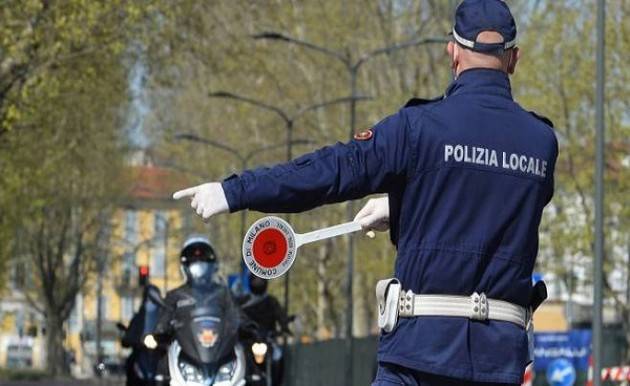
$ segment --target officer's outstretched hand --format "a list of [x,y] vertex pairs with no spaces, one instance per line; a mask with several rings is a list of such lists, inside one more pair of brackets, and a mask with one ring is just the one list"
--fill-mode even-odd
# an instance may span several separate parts
[[217,182],[211,182],[178,191],[173,194],[173,198],[177,200],[184,197],[191,197],[191,207],[205,220],[216,214],[227,212],[229,208],[225,194],[221,184]]
[[382,198],[370,199],[366,204],[357,214],[354,219],[354,221],[360,223],[363,229],[368,231],[371,230],[379,231],[383,232],[389,230],[389,206],[388,197],[380,197]]

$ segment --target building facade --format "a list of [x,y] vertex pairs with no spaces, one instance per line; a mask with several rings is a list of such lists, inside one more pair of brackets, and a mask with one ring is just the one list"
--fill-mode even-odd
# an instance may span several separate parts
[[[116,326],[119,322],[127,325],[140,305],[142,289],[139,280],[139,267],[148,267],[150,282],[165,292],[182,284],[182,279],[179,267],[179,249],[184,237],[192,231],[190,211],[173,201],[171,196],[174,191],[188,183],[182,175],[170,169],[158,167],[142,159],[129,166],[133,183],[122,205],[114,211],[111,224],[108,253],[97,262],[98,270],[90,277],[86,286],[76,297],[74,307],[66,324],[64,333],[69,366],[74,376],[91,376],[99,357],[105,363],[121,363],[128,352],[120,346],[120,332]],[[7,292],[0,300],[0,367],[44,369],[46,365],[45,351],[45,320],[28,302],[23,292],[26,266],[18,260],[12,262]]]

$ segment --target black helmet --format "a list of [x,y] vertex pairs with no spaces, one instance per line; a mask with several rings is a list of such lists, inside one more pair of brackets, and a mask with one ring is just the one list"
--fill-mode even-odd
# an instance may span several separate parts
[[250,277],[250,288],[251,292],[255,295],[263,295],[267,292],[268,282],[267,280],[251,274]]
[[181,269],[188,283],[193,286],[210,284],[218,268],[218,264],[213,247],[207,237],[196,235],[190,237],[184,242],[180,256]]

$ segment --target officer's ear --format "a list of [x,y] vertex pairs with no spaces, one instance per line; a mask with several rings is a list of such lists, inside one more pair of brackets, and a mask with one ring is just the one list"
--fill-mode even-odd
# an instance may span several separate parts
[[519,48],[517,47],[512,48],[509,53],[509,58],[508,62],[507,71],[510,75],[514,73],[517,64],[520,59],[521,53]]
[[459,57],[458,49],[457,45],[453,42],[449,41],[446,48],[450,59],[451,59],[451,66],[453,70],[456,70],[457,68]]

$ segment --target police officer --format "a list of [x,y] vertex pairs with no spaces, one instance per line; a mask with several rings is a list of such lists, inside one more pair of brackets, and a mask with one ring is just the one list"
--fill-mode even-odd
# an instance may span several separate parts
[[347,144],[337,144],[300,157],[290,163],[248,171],[229,177],[221,183],[208,183],[175,193],[174,198],[192,197],[191,205],[204,219],[221,212],[233,212],[248,208],[264,212],[300,212],[325,204],[360,198],[373,193],[387,193],[385,197],[369,202],[356,218],[365,229],[390,230],[390,236],[397,249],[395,272],[401,295],[394,320],[381,335],[378,352],[379,367],[374,385],[475,385],[520,384],[528,358],[528,342],[526,328],[529,324],[531,277],[538,248],[538,229],[543,209],[552,197],[554,168],[557,155],[557,141],[550,121],[523,109],[513,100],[509,77],[514,71],[520,54],[516,44],[516,25],[508,7],[502,0],[464,0],[456,10],[452,41],[447,48],[455,78],[442,97],[430,100],[413,99],[398,112],[358,135]]

